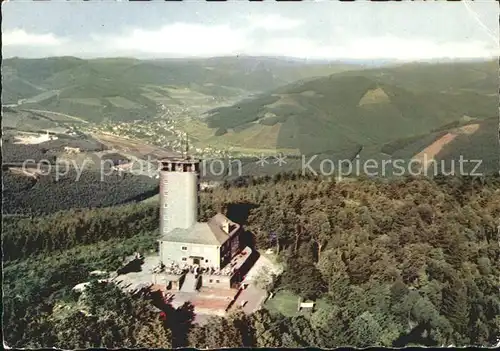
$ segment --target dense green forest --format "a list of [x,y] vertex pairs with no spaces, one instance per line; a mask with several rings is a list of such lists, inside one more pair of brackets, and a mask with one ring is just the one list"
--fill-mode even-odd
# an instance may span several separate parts
[[158,193],[158,180],[144,175],[136,175],[124,172],[93,169],[78,169],[71,167],[68,171],[63,167],[58,168],[54,166],[49,169],[41,167],[43,174],[36,177],[30,177],[19,172],[6,171],[3,173],[2,210],[4,214],[14,214],[27,215],[48,214],[71,208],[91,208],[112,206],[137,201],[141,201]]
[[[500,300],[498,296],[499,257],[498,232],[500,225],[500,177],[474,178],[442,177],[431,179],[409,177],[398,179],[362,179],[337,183],[332,179],[283,174],[272,177],[239,180],[203,193],[201,199],[201,221],[221,210],[244,224],[246,229],[253,234],[257,249],[275,248],[285,266],[285,272],[267,287],[274,292],[289,291],[304,298],[323,300],[322,307],[307,315],[286,316],[265,308],[251,315],[236,312],[226,318],[214,317],[204,326],[193,325],[188,305],[176,311],[169,306],[161,306],[167,317],[158,322],[158,314],[146,312],[146,305],[140,300],[124,295],[112,286],[93,284],[84,302],[71,293],[71,287],[90,278],[88,272],[95,269],[117,269],[123,257],[138,250],[146,253],[155,249],[157,211],[154,204],[128,205],[115,208],[63,212],[39,219],[10,219],[1,241],[8,245],[9,257],[4,260],[4,333],[7,344],[14,347],[57,346],[67,348],[90,347],[191,347],[208,348],[248,346],[259,347],[299,347],[314,346],[328,348],[341,346],[474,345],[492,345],[500,335]],[[90,315],[79,313],[81,304]]]
[[69,147],[78,148],[82,151],[90,152],[106,150],[106,148],[103,144],[87,137],[82,139],[65,136],[64,134],[57,134],[59,139],[47,141],[37,144],[17,144],[12,136],[4,136],[2,139],[2,155],[4,163],[22,163],[28,160],[34,160],[38,162],[42,160],[55,161],[57,154],[64,150],[65,147]]
[[155,204],[143,204],[120,206],[101,209],[93,209],[85,210],[73,209],[42,217],[16,218],[5,221],[2,230],[2,245],[4,251],[3,260],[8,261],[26,257],[45,252],[49,253],[55,251],[65,250],[82,245],[87,245],[111,239],[128,238],[137,235],[137,231],[152,231],[157,228],[159,209]]

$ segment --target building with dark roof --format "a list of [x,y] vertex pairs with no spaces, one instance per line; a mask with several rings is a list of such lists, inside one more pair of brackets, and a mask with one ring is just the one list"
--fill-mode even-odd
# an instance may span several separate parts
[[161,236],[159,243],[160,258],[163,264],[168,266],[172,264],[180,264],[197,265],[201,267],[220,269],[224,267],[241,248],[239,239],[240,225],[231,221],[222,214],[218,214],[205,223],[197,222],[188,228],[176,228]]
[[199,160],[187,158],[171,158],[161,160],[160,183],[160,228],[161,236],[159,240],[159,251],[161,263],[166,266],[196,266],[209,269],[220,270],[241,250],[240,243],[240,225],[231,221],[221,213],[216,215],[207,222],[198,222]]

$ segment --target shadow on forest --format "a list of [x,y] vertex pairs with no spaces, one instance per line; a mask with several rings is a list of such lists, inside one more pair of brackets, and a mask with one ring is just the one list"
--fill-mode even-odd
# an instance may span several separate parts
[[245,225],[247,224],[250,213],[251,210],[258,207],[258,204],[246,203],[235,203],[227,205],[227,217],[233,221],[241,225]]
[[172,333],[172,348],[187,347],[188,345],[188,337],[189,331],[193,328],[195,316],[194,307],[190,302],[185,302],[183,305],[175,309],[173,314],[170,319],[167,318],[167,326],[171,329]]
[[120,203],[121,204],[126,204],[132,202],[140,202],[150,198],[154,196],[159,194],[159,186],[156,186],[155,188],[128,199],[125,200]]
[[399,338],[394,341],[393,344],[394,347],[404,347],[410,344],[416,344],[429,347],[430,346],[434,346],[438,343],[430,337],[429,334],[430,330],[430,326],[426,323],[418,325],[409,332],[400,335]]
[[144,259],[134,259],[130,262],[116,271],[120,275],[129,273],[134,272],[141,272],[142,270],[142,266],[144,263]]
[[[248,222],[249,215],[251,210],[258,207],[258,204],[246,203],[235,203],[227,205],[227,210],[226,214],[229,219],[241,225],[241,226],[245,226]],[[244,229],[240,237],[241,243],[243,246],[248,246],[254,249],[255,245],[255,236],[249,231]]]

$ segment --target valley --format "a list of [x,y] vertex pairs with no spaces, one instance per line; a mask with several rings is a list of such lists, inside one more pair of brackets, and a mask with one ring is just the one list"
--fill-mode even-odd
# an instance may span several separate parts
[[[472,120],[496,117],[495,72],[497,65],[493,62],[424,64],[418,63],[372,68],[357,65],[308,63],[256,57],[200,59],[188,61],[168,60],[102,59],[88,60],[62,57],[37,60],[6,59],[6,101],[12,103],[4,108],[4,126],[35,130],[78,125],[82,133],[106,133],[135,140],[177,152],[182,151],[181,136],[188,134],[191,154],[203,157],[249,157],[280,152],[289,155],[320,153],[333,153],[348,156],[360,148],[379,149],[387,143],[396,143],[400,139],[423,136],[469,116]],[[13,84],[22,81],[30,84]]]
[[[22,212],[23,205],[33,211],[56,211],[61,205],[43,207],[27,203],[41,203],[43,195],[50,187],[56,174],[34,177],[31,173],[24,176],[14,169],[28,159],[47,160],[76,168],[85,166],[77,201],[71,207],[107,206],[129,201],[140,201],[155,194],[157,171],[156,160],[185,152],[185,137],[189,139],[189,154],[204,159],[202,181],[209,182],[235,181],[238,177],[274,176],[284,172],[304,171],[304,157],[315,160],[309,165],[316,173],[323,169],[324,163],[361,162],[385,162],[389,165],[383,174],[389,176],[394,173],[393,162],[400,161],[406,165],[414,161],[424,163],[423,170],[430,169],[426,163],[433,161],[441,165],[437,173],[445,169],[457,171],[459,158],[481,161],[480,174],[498,173],[499,165],[497,101],[493,76],[498,65],[491,61],[430,64],[414,63],[373,68],[354,65],[298,62],[256,57],[199,59],[190,61],[110,59],[85,60],[67,57],[33,60],[5,59],[5,104],[2,108],[4,166],[13,167],[4,180],[15,192],[4,191],[5,214]],[[127,158],[131,168],[121,167],[116,175],[107,176],[105,187],[88,196],[86,191],[96,187],[91,184],[113,153]],[[92,196],[115,189],[116,197],[97,201]],[[361,175],[342,166],[334,170],[345,177]],[[71,187],[57,196],[72,197]],[[239,167],[228,166],[235,158],[241,163]],[[129,196],[125,194],[129,186],[136,190]],[[213,173],[222,162],[224,171]],[[283,155],[283,162],[277,163],[276,155]],[[474,166],[468,165],[465,171],[470,172]]]

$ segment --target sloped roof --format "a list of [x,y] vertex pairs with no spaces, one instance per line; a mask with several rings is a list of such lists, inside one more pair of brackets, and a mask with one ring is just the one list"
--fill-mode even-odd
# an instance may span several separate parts
[[208,221],[208,223],[219,228],[222,228],[225,223],[229,224],[230,228],[229,236],[233,235],[235,233],[240,229],[240,225],[234,222],[229,219],[224,215],[220,213],[218,213]]
[[162,236],[160,240],[163,241],[209,245],[221,245],[230,237],[222,229],[208,223],[209,222],[203,223],[198,222],[188,229],[177,228]]
[[[197,222],[192,227],[185,229],[177,228],[162,236],[159,240],[163,241],[209,245],[215,245],[220,246],[241,227],[237,224],[231,221],[224,215],[218,212],[217,214],[206,222]],[[223,225],[226,221],[232,226],[231,231],[228,235],[223,229]]]

